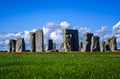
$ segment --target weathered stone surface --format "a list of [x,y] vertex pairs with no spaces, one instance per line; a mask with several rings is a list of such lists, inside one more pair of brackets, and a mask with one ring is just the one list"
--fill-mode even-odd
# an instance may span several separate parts
[[25,50],[25,43],[24,38],[19,38],[18,40],[17,38],[16,45],[16,52],[24,52]]
[[61,52],[65,52],[64,47],[64,43],[60,43],[59,46],[59,51]]
[[111,51],[110,46],[110,38],[107,38],[105,46],[105,51]]
[[100,50],[99,37],[97,36],[92,36],[91,43],[91,52],[97,51],[101,51]]
[[83,49],[83,41],[81,39],[79,42],[79,51],[81,51],[82,53]]
[[44,43],[43,30],[37,30],[35,36],[35,42],[36,48],[36,52],[43,52],[44,50]]
[[53,49],[52,49],[55,53],[56,49],[56,45],[57,44],[53,43]]
[[64,30],[63,31],[63,40],[64,42],[63,41],[64,45],[65,52],[72,51],[78,51],[79,49],[78,35],[78,30],[66,29]]
[[116,37],[114,35],[110,40],[110,48],[112,52],[113,50],[113,52],[117,50]]
[[36,51],[35,38],[35,33],[34,32],[30,32],[30,50],[31,52],[35,52]]
[[53,40],[52,39],[48,39],[46,43],[46,51],[52,51],[53,49]]
[[101,42],[100,43],[100,51],[103,52],[105,51],[105,42],[103,41]]
[[86,32],[85,34],[84,32],[84,52],[90,52],[91,50],[91,41],[93,34],[91,33]]
[[8,48],[8,52],[16,52],[16,40],[12,39],[10,40],[9,41]]
[[106,51],[112,51],[113,52],[117,50],[116,37],[114,36],[110,38],[107,38],[106,45]]

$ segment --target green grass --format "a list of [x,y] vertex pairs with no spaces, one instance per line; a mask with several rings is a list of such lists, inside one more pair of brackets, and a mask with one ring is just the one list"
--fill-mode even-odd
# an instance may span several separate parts
[[0,79],[120,79],[120,53],[45,53],[39,54],[41,53],[5,53],[7,54],[0,53]]

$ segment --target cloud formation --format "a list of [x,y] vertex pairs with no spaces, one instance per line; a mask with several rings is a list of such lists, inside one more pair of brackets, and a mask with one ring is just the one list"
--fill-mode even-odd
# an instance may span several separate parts
[[[62,30],[67,28],[70,29],[77,29],[79,33],[79,39],[83,39],[83,36],[84,32],[91,32],[91,29],[87,28],[88,27],[75,26],[71,26],[71,24],[66,21],[64,21],[58,24],[57,24],[53,22],[47,23],[43,26],[44,38],[45,41],[43,42],[46,43],[46,40],[49,39],[53,39],[54,42],[58,44],[62,42],[63,40]],[[34,29],[30,31],[26,30],[22,32],[11,33],[5,34],[1,34],[0,37],[0,50],[6,50],[7,48],[9,38],[10,39],[14,39],[21,38],[21,37],[25,39],[26,45],[29,45],[30,35],[29,37],[29,32],[34,32],[38,29]],[[101,40],[105,40],[105,39],[113,36],[113,35],[117,37],[117,42],[120,43],[120,21],[114,25],[112,30],[110,31],[107,30],[107,26],[104,26],[94,32],[94,34],[100,36]]]
[[9,47],[8,46],[9,39],[15,39],[20,38],[24,38],[25,40],[26,45],[30,44],[29,43],[29,32],[35,32],[37,30],[35,29],[34,29],[30,31],[25,30],[27,31],[14,33],[10,33],[3,35],[5,34],[0,35],[0,50],[5,50]]

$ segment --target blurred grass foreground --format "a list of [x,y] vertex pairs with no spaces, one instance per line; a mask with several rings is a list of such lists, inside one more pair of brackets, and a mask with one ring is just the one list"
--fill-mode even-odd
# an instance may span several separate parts
[[74,53],[70,52],[72,53],[0,53],[0,79],[120,79],[120,53],[82,53]]

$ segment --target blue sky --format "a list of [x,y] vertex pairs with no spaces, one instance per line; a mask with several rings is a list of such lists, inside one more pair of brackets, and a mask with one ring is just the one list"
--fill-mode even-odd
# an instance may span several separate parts
[[[101,29],[101,27],[105,26],[107,27],[107,31],[112,31],[113,27],[116,24],[120,21],[120,9],[119,11],[120,5],[119,6],[120,0],[0,0],[0,34],[1,36],[7,34],[15,32],[23,32],[26,30],[30,31],[31,30],[41,28],[39,29],[44,29],[42,28],[48,24],[46,23],[53,23],[57,25],[58,23],[58,25],[63,22],[67,22],[72,27],[80,26],[79,28],[83,27],[87,28],[91,30],[91,32],[95,32],[97,30]],[[55,29],[54,27],[53,29]]]
[[46,23],[49,22],[53,22],[58,23],[62,21],[67,21],[71,23],[73,25],[77,25],[93,28],[93,31],[101,27],[102,26],[109,26],[110,30],[115,23],[119,21],[120,17],[120,9],[119,11],[120,5],[119,6],[120,1],[118,0],[80,0],[0,0],[0,26],[3,28],[0,28],[0,31],[7,31],[5,30],[12,31],[14,27],[15,29],[16,27],[19,28],[14,30],[17,31],[22,31],[27,29],[40,28]]

